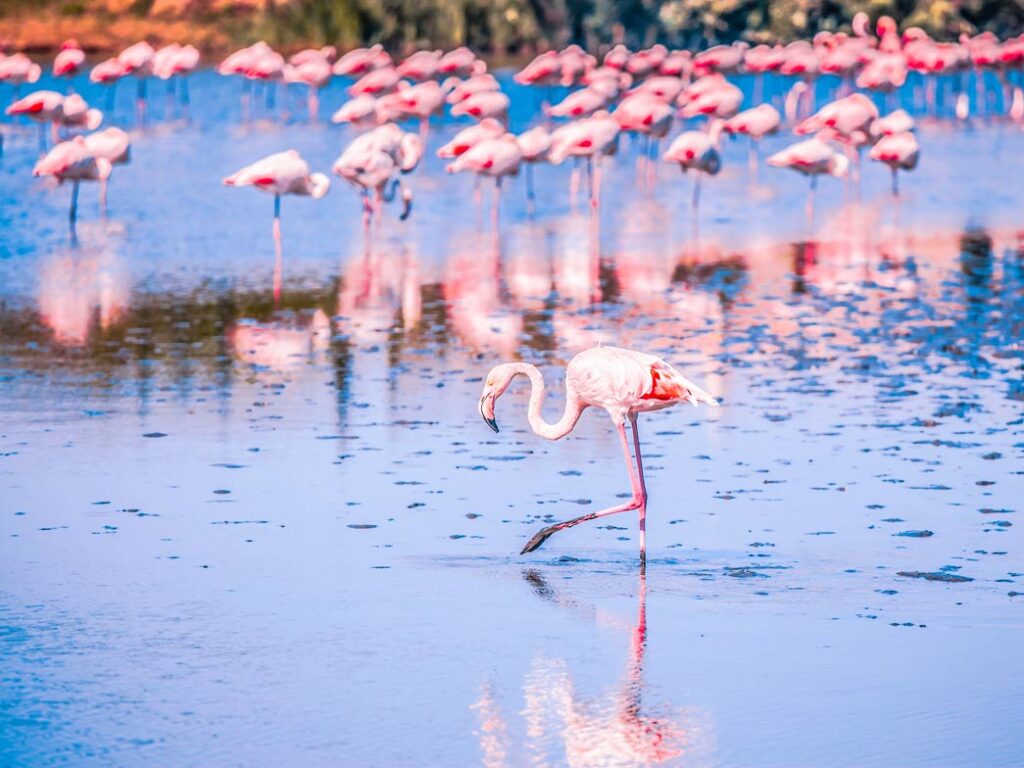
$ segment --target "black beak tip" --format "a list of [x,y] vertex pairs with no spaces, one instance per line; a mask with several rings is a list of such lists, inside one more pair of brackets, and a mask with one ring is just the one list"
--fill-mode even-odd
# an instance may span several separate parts
[[485,417],[484,420],[487,425],[496,433],[499,433],[499,428],[494,419],[489,419]]

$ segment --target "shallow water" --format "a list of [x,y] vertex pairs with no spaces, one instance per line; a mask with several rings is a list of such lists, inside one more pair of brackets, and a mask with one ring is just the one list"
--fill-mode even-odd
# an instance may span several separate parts
[[[1024,763],[1021,674],[1024,468],[1024,257],[1019,185],[1024,133],[1005,123],[922,121],[922,165],[904,178],[898,204],[888,196],[888,172],[866,165],[860,189],[823,179],[812,234],[804,218],[805,182],[764,166],[752,180],[743,141],[727,145],[723,172],[705,185],[698,220],[690,216],[690,179],[660,167],[654,189],[638,181],[630,141],[606,168],[600,216],[568,203],[569,168],[537,168],[537,215],[527,216],[523,177],[505,186],[498,229],[491,222],[489,185],[477,209],[471,179],[448,177],[436,158],[413,175],[414,216],[363,231],[357,194],[338,184],[324,200],[284,200],[284,261],[275,271],[269,196],[218,186],[221,177],[268,152],[294,147],[324,171],[352,134],[305,121],[298,90],[283,99],[289,118],[240,120],[238,83],[204,73],[192,79],[190,116],[167,119],[163,94],[153,89],[148,122],[138,125],[123,87],[114,121],[133,126],[133,163],[114,174],[108,218],[98,217],[94,188],[83,188],[76,248],[68,243],[67,191],[30,178],[36,132],[7,124],[0,180],[0,590],[0,765],[706,766],[1012,766]],[[528,431],[522,385],[500,400],[496,436],[475,412],[482,379],[492,364],[515,356],[540,365],[552,387],[549,417],[561,408],[561,370],[574,352],[600,342],[659,353],[723,400],[720,410],[670,409],[641,419],[650,497],[647,577],[639,575],[635,517],[625,514],[558,534],[533,556],[515,554],[541,525],[611,504],[630,487],[606,416],[588,411],[570,438],[547,444]],[[535,97],[516,90],[515,127],[528,122]],[[343,100],[339,83],[323,94],[325,116]],[[432,129],[433,148],[457,129],[448,121]],[[765,141],[764,155],[791,140],[784,134]]]

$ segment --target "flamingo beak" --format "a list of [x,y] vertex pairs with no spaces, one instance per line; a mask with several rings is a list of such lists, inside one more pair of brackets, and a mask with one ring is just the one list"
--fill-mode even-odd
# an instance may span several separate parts
[[495,419],[494,408],[494,396],[490,394],[485,394],[481,399],[479,403],[479,412],[484,421],[495,433],[499,433],[499,429]]

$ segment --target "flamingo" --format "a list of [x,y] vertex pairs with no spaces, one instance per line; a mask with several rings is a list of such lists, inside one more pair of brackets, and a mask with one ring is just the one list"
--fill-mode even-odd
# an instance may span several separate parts
[[[393,123],[387,123],[358,137],[345,149],[332,166],[332,171],[359,189],[363,200],[364,226],[368,226],[374,209],[379,212],[383,202],[390,202],[397,186],[402,187],[403,211],[399,218],[404,221],[412,211],[412,193],[397,179],[392,179],[396,173],[406,174],[411,172],[418,166],[423,154],[423,144],[417,135],[406,132]],[[375,198],[371,203],[369,192],[373,190]],[[386,188],[391,181],[391,189]]]
[[32,93],[14,102],[5,110],[6,114],[14,116],[23,115],[39,123],[40,127],[40,148],[44,151],[46,147],[45,124],[50,122],[55,143],[59,140],[57,126],[63,114],[64,96],[56,91],[42,90]]
[[4,56],[0,53],[0,82],[4,82],[13,86],[15,99],[19,94],[21,85],[27,83],[32,84],[38,81],[42,73],[41,67],[23,54],[17,53],[10,56]]
[[522,158],[522,151],[516,137],[510,133],[498,137],[483,140],[459,156],[445,168],[448,173],[456,173],[468,171],[495,179],[495,203],[493,209],[493,216],[496,224],[499,216],[500,194],[503,177],[517,175]]
[[[522,555],[536,550],[554,533],[588,521],[623,512],[638,510],[641,564],[646,564],[646,514],[647,496],[637,424],[638,414],[662,409],[686,402],[717,407],[718,401],[657,356],[615,347],[597,347],[578,353],[566,367],[566,404],[562,417],[554,424],[547,423],[542,416],[545,387],[543,376],[535,366],[527,363],[507,363],[496,366],[487,375],[478,406],[481,417],[490,428],[498,432],[495,416],[495,403],[518,375],[527,376],[532,383],[527,419],[534,434],[549,440],[557,440],[570,433],[587,407],[605,408],[619,436],[632,488],[632,497],[628,502],[546,527],[536,533],[521,550]],[[635,467],[631,455],[625,426],[628,420],[632,431]]]
[[85,54],[76,40],[70,39],[61,44],[60,50],[56,56],[53,64],[52,71],[54,76],[72,78],[79,73],[85,61]]
[[396,70],[400,77],[419,82],[423,82],[434,79],[439,73],[443,52],[439,50],[430,51],[421,50],[413,53],[397,65]]
[[337,124],[348,123],[359,129],[366,129],[380,123],[377,109],[378,101],[373,95],[362,95],[351,99],[342,105],[331,117],[331,122]]
[[[112,166],[130,163],[130,139],[127,133],[118,127],[110,127],[105,130],[89,134],[84,137],[86,148],[93,157],[107,160]],[[101,210],[106,214],[107,204],[107,190],[108,178],[100,178],[100,198]]]
[[764,136],[777,132],[781,121],[781,115],[771,104],[762,104],[756,107],[741,112],[724,122],[722,130],[730,135],[743,134],[749,136],[751,141],[749,167],[752,175],[756,173],[759,144]]
[[641,79],[657,72],[668,57],[669,53],[665,45],[657,44],[650,48],[639,51],[631,55],[626,63],[626,71],[636,78]]
[[714,85],[699,92],[694,96],[691,89],[689,101],[682,108],[682,116],[687,119],[702,116],[725,119],[735,116],[738,112],[743,100],[743,91],[723,78],[714,82]]
[[451,114],[455,117],[466,115],[478,120],[493,118],[507,122],[510,100],[507,95],[499,91],[486,91],[473,94],[451,108]]
[[522,156],[522,160],[526,165],[526,179],[528,206],[532,209],[534,202],[533,167],[536,163],[547,160],[552,141],[551,135],[545,127],[537,126],[516,137]]
[[74,139],[59,143],[37,163],[33,170],[33,176],[54,176],[60,183],[71,181],[73,185],[69,213],[69,222],[72,241],[76,241],[76,227],[79,185],[81,181],[91,181],[106,180],[110,175],[112,166],[109,160],[95,157],[89,150],[83,137],[77,135]]
[[850,163],[846,156],[835,152],[821,139],[811,138],[790,146],[768,158],[767,164],[774,167],[788,168],[811,178],[806,210],[808,225],[813,224],[814,199],[818,175],[829,174],[838,178],[846,177]]
[[70,128],[82,128],[89,131],[95,130],[102,123],[103,113],[98,109],[90,107],[80,95],[73,93],[65,97],[62,102],[59,116],[55,119],[55,123]]
[[308,102],[309,117],[311,122],[317,122],[319,111],[319,90],[329,84],[333,74],[332,65],[328,58],[319,51],[306,50],[295,55],[284,68],[282,74],[284,82],[306,85],[309,89]]
[[223,180],[224,185],[234,187],[251,186],[274,195],[273,237],[275,244],[275,276],[280,274],[282,261],[281,230],[280,219],[281,197],[287,194],[310,197],[317,199],[324,197],[330,188],[330,180],[324,173],[311,173],[307,163],[296,150],[292,149],[270,155],[241,169]]
[[481,76],[486,73],[487,67],[486,62],[478,58],[474,52],[467,47],[463,46],[443,54],[438,63],[437,71],[439,75],[462,77]]
[[447,92],[446,101],[449,105],[454,105],[477,93],[488,91],[500,91],[500,85],[496,78],[489,73],[482,73],[471,77],[465,80],[460,80],[454,77],[446,79],[442,85]]
[[506,132],[504,125],[498,120],[491,118],[487,118],[478,123],[463,129],[456,134],[452,140],[437,150],[437,156],[441,158],[456,158],[483,140],[500,136]]
[[597,111],[605,108],[608,104],[608,94],[598,89],[589,86],[583,89],[570,93],[560,102],[544,110],[550,117],[563,118],[573,118],[588,117]]
[[123,50],[117,57],[118,61],[125,69],[127,74],[133,75],[138,79],[137,100],[137,108],[140,119],[145,116],[146,96],[146,78],[153,74],[153,67],[155,51],[147,41],[140,41]]
[[173,78],[179,75],[181,84],[182,100],[186,105],[189,101],[188,89],[186,76],[194,71],[198,66],[200,58],[200,52],[192,45],[181,46],[175,42],[159,49],[154,53],[152,69],[154,76],[168,83],[169,99],[173,99]]
[[694,182],[692,204],[695,218],[699,207],[701,178],[705,175],[710,176],[716,175],[721,170],[721,157],[719,149],[719,139],[724,123],[720,120],[716,120],[708,133],[696,131],[688,131],[681,134],[674,139],[663,157],[664,162],[677,163],[684,175],[688,169],[697,172]]
[[128,74],[128,69],[115,57],[106,60],[95,65],[90,72],[89,79],[93,83],[108,87],[105,106],[108,111],[112,111],[114,104],[115,88],[118,81]]
[[370,70],[348,88],[349,95],[354,97],[362,95],[380,96],[395,90],[401,78],[394,67],[388,66]]
[[[579,120],[559,128],[552,133],[548,157],[551,164],[558,165],[570,156],[586,158],[591,186],[590,202],[593,208],[598,207],[600,194],[601,160],[604,155],[610,155],[616,152],[620,129],[618,122],[606,112],[601,111],[588,118]],[[570,196],[574,206],[578,184],[578,174],[574,168],[570,183]]]
[[377,44],[369,48],[360,48],[350,51],[341,57],[334,65],[334,74],[338,76],[353,77],[361,77],[371,71],[392,66],[393,62],[390,55],[385,51],[381,45]]
[[873,138],[877,139],[885,136],[913,131],[915,126],[914,119],[904,110],[900,109],[894,111],[883,117],[879,117],[872,122],[869,127],[869,133]]
[[903,132],[883,136],[870,151],[870,159],[887,164],[892,171],[892,193],[894,197],[899,197],[898,182],[898,170],[910,171],[915,168],[919,159],[919,146],[912,132]]

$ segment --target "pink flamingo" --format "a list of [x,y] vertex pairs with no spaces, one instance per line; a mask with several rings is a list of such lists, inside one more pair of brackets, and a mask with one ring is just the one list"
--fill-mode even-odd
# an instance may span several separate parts
[[322,173],[310,173],[309,164],[293,149],[268,156],[241,169],[223,180],[224,185],[234,187],[252,186],[257,189],[274,195],[273,234],[275,245],[275,303],[279,301],[280,284],[279,279],[282,267],[281,227],[280,222],[281,196],[289,194],[319,199],[326,195],[330,186],[330,179]]
[[337,124],[348,123],[361,130],[367,129],[381,123],[377,111],[378,99],[370,95],[363,95],[352,98],[342,105],[331,117],[331,122]]
[[496,138],[485,139],[460,155],[445,168],[448,173],[470,172],[495,179],[495,202],[493,208],[493,218],[496,227],[499,218],[502,180],[506,177],[517,175],[522,158],[522,152],[515,136],[511,134],[505,134]]
[[769,104],[762,104],[756,107],[744,111],[725,121],[723,125],[723,132],[733,135],[740,134],[749,136],[751,140],[749,167],[752,174],[756,173],[759,145],[764,136],[776,133],[781,123],[781,116],[777,110]]
[[[598,207],[600,198],[601,162],[603,156],[614,154],[617,150],[620,129],[617,121],[605,112],[601,111],[588,118],[579,120],[559,128],[552,133],[548,159],[553,165],[558,165],[568,157],[586,157],[590,183],[590,201],[593,208]],[[574,168],[570,183],[570,198],[574,206],[579,183],[578,172]]]
[[113,111],[115,92],[117,82],[128,74],[128,69],[115,57],[96,64],[90,72],[90,82],[105,86],[107,90],[105,105],[106,111]]
[[540,54],[513,76],[513,80],[519,85],[549,85],[558,81],[561,76],[562,68],[558,53],[554,51],[547,51]]
[[510,100],[507,95],[499,91],[488,91],[473,94],[451,108],[451,116],[469,116],[478,120],[489,118],[499,119],[507,123]]
[[446,102],[451,105],[457,104],[476,93],[500,90],[500,85],[495,77],[487,72],[462,80],[452,77],[444,81],[443,86],[447,91]]
[[192,45],[182,46],[176,43],[172,43],[157,50],[153,57],[153,76],[168,83],[169,100],[173,99],[174,89],[174,78],[179,77],[182,102],[188,104],[189,100],[187,76],[196,70],[200,60],[200,52]]
[[395,92],[383,96],[380,100],[386,112],[396,115],[392,119],[417,118],[420,123],[420,138],[426,144],[430,117],[442,113],[445,101],[446,90],[434,80],[428,80],[411,86],[401,82]]
[[814,201],[817,179],[819,175],[827,174],[840,178],[846,177],[850,163],[847,157],[834,151],[823,141],[817,138],[811,138],[790,146],[768,158],[767,164],[774,167],[788,168],[811,178],[806,210],[808,226],[813,223]]
[[631,55],[626,64],[626,70],[637,79],[641,79],[659,71],[662,65],[668,57],[669,53],[667,48],[659,43],[650,48],[639,51]]
[[399,63],[396,69],[400,77],[419,82],[431,80],[440,74],[440,68],[443,52],[439,50],[430,51],[421,50],[415,52]]
[[619,97],[621,93],[632,85],[633,77],[625,72],[605,66],[590,70],[586,73],[581,82],[592,91],[604,96],[609,104]]
[[319,113],[319,90],[327,86],[333,75],[332,65],[328,59],[317,51],[304,51],[297,64],[293,61],[285,65],[283,72],[283,82],[301,84],[308,87],[309,93],[307,101],[310,121],[317,122]]
[[870,152],[870,159],[889,165],[892,173],[892,193],[894,197],[899,197],[898,182],[898,170],[910,171],[916,167],[919,159],[919,146],[912,132],[904,132],[883,136],[872,148]]
[[526,165],[526,182],[528,206],[532,215],[535,198],[533,180],[533,166],[537,163],[548,159],[548,153],[552,144],[552,136],[544,126],[537,126],[516,137],[522,156],[522,160]]
[[32,84],[38,81],[42,73],[41,67],[23,54],[17,53],[10,56],[4,56],[0,53],[0,81],[13,86],[15,99],[20,92],[20,87],[26,83]]
[[487,70],[486,62],[478,58],[472,50],[463,46],[444,53],[438,63],[437,74],[444,76],[466,77],[481,76],[485,74]]
[[63,114],[64,96],[56,91],[43,90],[32,93],[14,102],[5,110],[6,114],[13,116],[24,116],[39,123],[40,127],[40,149],[45,150],[46,145],[45,124],[50,122],[54,142],[59,141],[58,130],[58,124]]
[[743,68],[755,76],[755,81],[753,95],[753,100],[758,103],[763,100],[764,80],[765,73],[777,72],[785,60],[786,55],[783,46],[770,46],[761,44],[753,47],[745,51]]
[[391,56],[385,51],[381,45],[377,44],[369,48],[360,48],[350,51],[341,57],[334,65],[334,74],[338,76],[351,77],[361,77],[373,70],[392,67],[393,63]]
[[[393,123],[387,123],[358,137],[343,151],[332,167],[332,171],[360,190],[364,213],[364,226],[368,226],[374,212],[379,213],[384,202],[390,202],[397,187],[402,187],[403,211],[399,218],[404,221],[412,210],[412,192],[399,180],[393,178],[396,173],[405,174],[412,172],[423,158],[423,144],[417,135],[403,131]],[[374,193],[374,200],[369,199],[371,189]]]
[[664,155],[663,160],[668,163],[677,163],[684,174],[689,170],[697,172],[694,182],[692,206],[694,211],[695,221],[700,199],[700,187],[702,176],[714,176],[721,170],[721,158],[719,148],[719,139],[724,123],[717,119],[712,125],[709,132],[686,131],[675,138]]
[[[112,167],[116,165],[124,165],[130,163],[130,139],[127,133],[118,127],[111,127],[101,131],[92,133],[84,137],[85,147],[94,158],[108,161]],[[100,200],[101,210],[105,215],[107,208],[107,194],[108,177],[100,179]]]
[[[566,405],[562,417],[554,424],[547,423],[542,416],[545,387],[543,376],[535,366],[525,363],[509,363],[496,366],[488,373],[478,407],[483,420],[496,432],[495,403],[518,375],[527,376],[531,382],[528,422],[534,433],[548,440],[557,440],[570,433],[587,407],[604,408],[619,435],[632,488],[632,497],[628,502],[544,528],[535,534],[522,549],[522,554],[536,550],[555,532],[616,513],[638,510],[641,564],[646,563],[646,514],[647,496],[637,424],[638,415],[687,402],[718,407],[718,401],[657,356],[614,347],[598,347],[581,352],[572,358],[566,369]],[[625,426],[628,420],[632,430],[635,467],[631,455]]]
[[630,95],[642,93],[653,96],[667,103],[674,102],[678,97],[684,86],[683,81],[678,77],[673,76],[657,75],[643,81],[632,91]]
[[560,118],[573,118],[588,117],[597,111],[606,108],[609,100],[605,92],[589,87],[569,93],[562,101],[546,109],[546,113],[551,117]]
[[99,127],[103,120],[103,113],[98,109],[90,107],[80,95],[73,93],[64,98],[61,106],[60,115],[56,118],[55,123],[68,128],[78,128],[91,131]]
[[478,123],[463,129],[456,134],[450,142],[439,148],[436,154],[441,158],[454,158],[460,156],[477,144],[484,140],[500,136],[506,132],[504,125],[498,120],[491,118],[487,118]]
[[715,72],[723,74],[737,72],[744,62],[745,55],[748,45],[742,42],[731,45],[722,45],[714,46],[694,56],[693,61],[694,74],[701,76]]
[[688,82],[693,73],[693,56],[691,52],[686,50],[674,50],[669,52],[661,64],[658,69],[659,74],[665,76],[679,77]]
[[53,64],[52,71],[54,76],[72,78],[80,72],[85,60],[85,54],[76,40],[70,39],[61,44],[60,50],[56,56]]
[[33,176],[53,176],[61,183],[68,181],[73,183],[69,215],[72,242],[76,240],[75,228],[77,217],[79,182],[84,181],[96,181],[108,179],[113,168],[109,160],[95,157],[89,150],[83,137],[77,135],[74,139],[59,143],[37,163],[33,170]]
[[348,88],[349,95],[353,97],[363,95],[380,96],[395,90],[401,79],[395,67],[384,67],[369,71]]
[[560,84],[566,88],[580,83],[587,73],[597,66],[596,59],[577,45],[569,45],[559,53],[559,59],[561,66]]
[[153,74],[153,61],[155,52],[152,46],[146,41],[140,41],[123,50],[117,57],[118,61],[125,69],[127,74],[131,74],[137,78],[138,85],[137,94],[137,109],[140,119],[144,118],[146,102],[146,79]]
[[904,110],[900,109],[894,111],[883,117],[879,117],[872,122],[869,127],[869,133],[872,138],[876,139],[890,135],[908,132],[914,130],[915,124],[914,119]]
[[632,54],[626,46],[619,44],[609,50],[605,55],[602,61],[603,66],[618,70],[624,69],[629,59]]
[[611,116],[618,122],[621,131],[634,133],[644,137],[646,144],[645,150],[637,159],[637,171],[643,173],[645,161],[647,166],[646,172],[647,180],[652,184],[656,172],[652,158],[657,157],[659,141],[667,135],[672,123],[674,108],[657,92],[643,90],[642,86],[621,101]]

